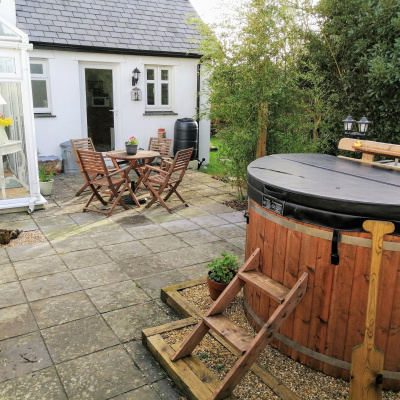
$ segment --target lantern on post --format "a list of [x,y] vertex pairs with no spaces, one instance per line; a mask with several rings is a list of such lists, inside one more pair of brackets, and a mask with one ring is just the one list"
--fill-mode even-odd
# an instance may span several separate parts
[[[361,118],[361,120],[360,121],[356,121],[349,115],[346,119],[342,121],[344,124],[344,130],[346,135],[357,136],[365,136],[366,133],[368,129],[369,124],[371,124],[371,122],[367,120],[365,116]],[[354,123],[357,123],[358,127],[358,131],[353,133],[352,128],[352,127]]]

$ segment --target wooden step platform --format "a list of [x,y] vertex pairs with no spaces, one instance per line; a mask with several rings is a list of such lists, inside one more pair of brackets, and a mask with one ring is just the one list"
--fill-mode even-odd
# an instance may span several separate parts
[[[217,379],[213,372],[208,369],[197,357],[192,355],[174,362],[170,360],[171,355],[176,351],[178,346],[171,346],[162,338],[162,334],[167,332],[185,327],[195,326],[202,315],[201,310],[187,300],[179,291],[206,283],[206,279],[202,278],[197,280],[178,284],[163,288],[161,292],[161,299],[185,319],[160,326],[143,330],[142,333],[142,341],[147,347],[169,376],[188,399],[209,399],[212,393],[221,381]],[[258,376],[271,390],[283,400],[301,400],[300,397],[293,392],[280,380],[270,373],[267,369],[256,362],[252,366],[250,370]],[[227,341],[213,333],[210,334],[234,355],[239,356],[241,352],[236,349]],[[229,399],[236,399],[232,395]]]

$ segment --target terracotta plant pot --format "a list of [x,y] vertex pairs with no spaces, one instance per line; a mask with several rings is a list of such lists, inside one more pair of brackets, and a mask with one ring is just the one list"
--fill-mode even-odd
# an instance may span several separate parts
[[220,282],[215,282],[209,279],[209,277],[207,277],[207,282],[209,290],[210,296],[213,300],[216,300],[227,286],[228,286],[228,284],[218,283]]

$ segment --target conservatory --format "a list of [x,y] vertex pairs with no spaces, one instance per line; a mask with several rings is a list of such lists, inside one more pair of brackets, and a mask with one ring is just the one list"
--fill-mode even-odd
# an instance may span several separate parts
[[1,159],[0,166],[0,210],[15,209],[26,209],[29,213],[33,212],[35,206],[45,204],[46,200],[40,195],[38,175],[37,153],[35,139],[33,113],[28,51],[32,49],[27,35],[4,19],[0,17],[0,155]]

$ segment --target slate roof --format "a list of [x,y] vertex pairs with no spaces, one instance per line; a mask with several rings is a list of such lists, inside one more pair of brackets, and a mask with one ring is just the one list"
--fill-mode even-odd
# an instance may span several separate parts
[[198,37],[193,27],[185,22],[187,15],[197,15],[189,0],[58,0],[16,0],[17,26],[29,35],[30,42],[37,48],[71,48],[84,51],[101,51],[138,54],[148,54],[196,56],[195,45],[190,43],[192,38]]

